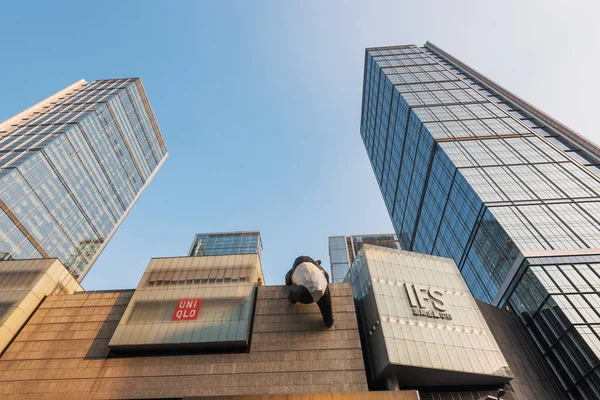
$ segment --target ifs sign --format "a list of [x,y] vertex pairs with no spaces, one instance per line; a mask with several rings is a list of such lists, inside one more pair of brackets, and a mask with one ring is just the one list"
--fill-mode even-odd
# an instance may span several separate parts
[[[452,320],[452,316],[448,313],[444,312],[446,308],[442,299],[443,293],[441,289],[415,284],[404,284],[414,316],[423,316],[432,318]],[[426,310],[427,305],[430,301],[434,309],[435,310]]]
[[202,302],[202,298],[188,298],[186,299],[179,299],[175,309],[172,316],[172,321],[182,321],[197,320],[199,312],[200,307]]

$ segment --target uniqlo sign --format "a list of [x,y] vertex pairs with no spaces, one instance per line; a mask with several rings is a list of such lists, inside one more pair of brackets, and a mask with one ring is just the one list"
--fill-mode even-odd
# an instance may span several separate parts
[[171,321],[182,321],[197,320],[199,312],[200,307],[202,302],[202,298],[187,298],[183,299],[179,299],[176,307],[173,313]]

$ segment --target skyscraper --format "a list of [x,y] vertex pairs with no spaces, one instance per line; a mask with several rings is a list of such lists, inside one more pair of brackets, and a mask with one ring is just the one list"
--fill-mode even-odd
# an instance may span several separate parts
[[167,157],[167,150],[140,79],[94,80],[91,84],[81,80],[15,116],[0,124],[0,252],[10,259],[44,258],[59,258],[79,281],[83,278],[154,175]]
[[246,254],[258,254],[260,257],[262,250],[262,244],[260,232],[256,231],[246,231],[242,232],[226,232],[212,233],[196,234],[188,256],[208,256],[223,255]]
[[520,315],[563,385],[573,398],[600,399],[600,148],[435,46],[428,43],[424,47],[400,46],[366,49],[361,129],[361,134],[394,227],[403,249],[453,258],[476,298],[497,306],[507,306]]
[[400,249],[399,240],[395,234],[368,234],[369,235],[333,236],[329,236],[329,253],[332,276],[331,278],[333,283],[343,282],[348,271],[362,247],[365,243],[379,246]]

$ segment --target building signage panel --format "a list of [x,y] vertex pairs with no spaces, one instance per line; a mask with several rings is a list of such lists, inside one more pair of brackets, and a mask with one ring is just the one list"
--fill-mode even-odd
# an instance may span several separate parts
[[[358,310],[364,325],[363,335],[372,354],[370,358],[371,370],[377,380],[394,373],[404,385],[411,385],[418,376],[429,383],[436,382],[439,386],[485,384],[510,381],[511,374],[507,364],[461,274],[454,261],[450,259],[365,244],[346,278],[352,283]],[[420,368],[411,371],[407,367]]]
[[[405,283],[404,285],[412,310],[413,316],[422,316],[431,318],[452,320],[452,315],[446,312],[446,307],[442,298],[443,294],[443,290],[435,287],[427,287],[423,285]],[[435,310],[429,310],[425,309],[430,301],[434,309]]]
[[151,260],[109,343],[109,347],[117,351],[145,351],[151,348],[171,347],[204,348],[239,348],[248,346],[257,285],[262,276],[259,254],[237,254],[231,255],[159,258]]
[[197,320],[200,308],[202,302],[202,298],[186,298],[182,299],[179,299],[176,306],[171,319],[173,321],[184,321]]

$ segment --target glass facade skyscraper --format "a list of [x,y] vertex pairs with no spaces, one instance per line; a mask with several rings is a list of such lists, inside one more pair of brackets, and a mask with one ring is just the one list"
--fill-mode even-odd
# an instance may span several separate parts
[[475,298],[498,306],[506,306],[520,315],[563,385],[573,398],[598,399],[600,393],[600,148],[432,44],[422,47],[411,45],[366,49],[361,134],[394,227],[403,249],[454,258]]
[[333,283],[343,282],[348,271],[362,247],[363,243],[386,247],[400,249],[399,240],[395,234],[368,234],[368,235],[334,236],[329,236],[329,251],[332,279]]
[[59,258],[78,281],[82,279],[166,158],[167,150],[140,79],[93,80],[90,84],[82,80],[0,124],[0,254],[9,259]]
[[262,244],[260,232],[256,231],[247,231],[243,232],[228,232],[214,233],[196,234],[188,256],[209,256],[224,255],[247,254],[257,254],[260,256],[262,252]]

